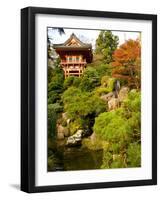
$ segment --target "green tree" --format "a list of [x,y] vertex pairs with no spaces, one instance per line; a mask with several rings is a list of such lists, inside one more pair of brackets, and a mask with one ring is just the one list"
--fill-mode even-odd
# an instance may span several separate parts
[[82,91],[86,91],[90,92],[91,91],[96,87],[100,85],[100,79],[98,71],[94,68],[90,67],[88,67],[84,72],[81,78],[81,80],[80,87]]
[[62,112],[63,108],[60,104],[56,103],[54,104],[48,104],[48,137],[53,138],[56,136],[56,122],[60,112]]
[[87,92],[83,92],[81,89],[73,87],[69,87],[63,94],[62,98],[63,100],[64,105],[64,109],[67,113],[68,117],[73,121],[71,125],[73,130],[77,127],[81,128],[85,130],[91,134],[92,132],[92,128],[94,124],[94,121],[95,117],[99,115],[100,113],[105,111],[106,109],[106,103],[97,96],[91,94],[93,93]]
[[95,96],[88,92],[82,92],[79,88],[71,87],[64,92],[62,99],[63,97],[64,108],[67,112],[69,117],[72,119],[84,117],[88,116],[89,114],[93,114],[96,116],[98,116],[98,114],[106,110],[106,106],[103,100],[102,100],[97,96]]
[[78,87],[80,83],[80,81],[81,81],[79,77],[71,76],[67,77],[64,81],[64,85],[63,83],[64,89],[66,89],[71,86],[73,86]]
[[140,167],[141,165],[141,161],[140,163],[141,159],[141,147],[140,143],[138,143],[134,142],[136,143],[131,143],[128,148],[127,151],[127,162],[129,167]]
[[109,63],[113,61],[112,54],[113,56],[113,53],[116,49],[117,48],[119,39],[118,36],[113,35],[111,31],[101,31],[96,41],[96,54],[101,54],[103,55],[103,59],[105,63]]
[[56,64],[53,68],[48,67],[48,103],[51,104],[56,103],[59,99],[60,101],[61,95],[61,94],[63,91],[64,74],[62,69],[60,68],[59,63],[60,61],[58,60]]
[[122,141],[128,141],[129,139],[130,134],[132,130],[128,122],[122,115],[122,109],[118,109],[118,110],[111,112],[109,112],[101,113],[98,118],[96,118],[94,129],[95,131],[101,138],[110,142],[117,142],[115,143]]

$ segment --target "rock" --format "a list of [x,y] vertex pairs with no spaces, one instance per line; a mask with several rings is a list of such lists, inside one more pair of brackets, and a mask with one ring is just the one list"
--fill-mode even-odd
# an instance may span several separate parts
[[71,119],[67,119],[66,121],[68,126],[69,125],[71,121]]
[[61,132],[57,132],[57,139],[59,140],[63,140],[64,138],[64,134]]
[[112,92],[109,93],[105,95],[103,95],[102,94],[101,99],[107,102],[112,98],[115,97],[115,94]]
[[109,100],[108,103],[108,110],[110,111],[116,109],[120,106],[120,100],[117,98],[113,98]]
[[77,146],[81,145],[82,141],[82,138],[83,130],[78,130],[75,134],[69,137],[68,138],[66,142],[66,146],[71,147]]
[[66,121],[67,125],[69,125],[69,124],[71,121],[72,120],[67,117],[67,113],[62,113],[62,119]]
[[80,138],[82,137],[83,130],[79,130],[75,133],[77,134],[72,135],[75,137]]
[[127,87],[122,87],[119,92],[118,97],[121,103],[127,96],[129,91],[129,88]]
[[64,136],[67,137],[70,135],[69,129],[66,127],[64,129]]
[[61,140],[65,138],[64,137],[70,136],[69,135],[69,131],[67,127],[63,127],[62,125],[57,125],[57,139]]
[[90,138],[93,143],[96,139],[96,135],[94,131],[90,137]]
[[80,146],[82,141],[81,139],[77,139],[75,138],[69,137],[66,143],[66,146],[71,147]]

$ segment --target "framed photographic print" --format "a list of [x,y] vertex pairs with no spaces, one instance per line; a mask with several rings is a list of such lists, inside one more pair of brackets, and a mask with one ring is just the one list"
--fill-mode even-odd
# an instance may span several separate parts
[[41,192],[119,187],[128,186],[151,185],[157,184],[157,15],[139,14],[98,11],[29,7],[21,10],[21,190],[27,192]]

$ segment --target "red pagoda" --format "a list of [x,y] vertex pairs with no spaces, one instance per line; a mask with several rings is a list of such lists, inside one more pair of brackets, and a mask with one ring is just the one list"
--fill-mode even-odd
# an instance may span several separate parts
[[56,44],[55,43],[54,48],[56,52],[60,57],[61,61],[61,66],[64,71],[65,78],[71,76],[76,76],[80,77],[83,73],[85,68],[86,68],[87,63],[91,63],[92,61],[93,56],[92,51],[92,45],[90,44],[84,43],[78,39],[74,33],[73,33],[67,41],[62,44]]

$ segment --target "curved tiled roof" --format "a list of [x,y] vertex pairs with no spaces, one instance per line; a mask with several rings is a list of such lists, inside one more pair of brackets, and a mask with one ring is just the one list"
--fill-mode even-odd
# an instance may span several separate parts
[[[84,43],[81,41],[79,39],[73,32],[70,37],[63,43],[59,44],[55,44],[52,46],[56,49],[60,48],[61,49],[67,49],[65,50],[70,49],[80,49],[84,50],[82,49],[88,49],[86,48],[91,49],[92,49],[92,45],[88,43]],[[72,45],[71,41],[72,43],[72,40],[76,41],[75,45],[74,42]],[[68,44],[70,44],[71,42],[71,45]]]

